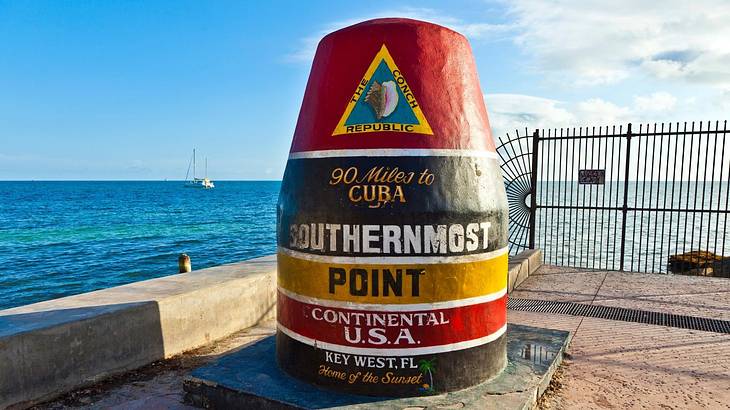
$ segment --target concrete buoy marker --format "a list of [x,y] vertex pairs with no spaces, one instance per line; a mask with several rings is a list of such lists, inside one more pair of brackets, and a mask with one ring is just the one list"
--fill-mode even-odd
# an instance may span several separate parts
[[284,371],[302,380],[342,392],[391,397],[431,395],[473,386],[498,374],[506,364],[507,236],[508,207],[497,156],[470,46],[464,36],[441,26],[408,19],[377,19],[351,26],[328,35],[319,44],[304,97],[280,193],[278,208],[278,243],[277,362]]

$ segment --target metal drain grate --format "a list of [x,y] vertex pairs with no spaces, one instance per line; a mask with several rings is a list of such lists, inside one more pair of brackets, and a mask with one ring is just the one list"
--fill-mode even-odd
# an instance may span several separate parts
[[577,303],[514,298],[508,298],[508,309],[520,311],[561,314],[640,323],[687,329],[720,333],[730,334],[730,321],[712,319],[708,318],[681,315],[616,307],[583,304]]

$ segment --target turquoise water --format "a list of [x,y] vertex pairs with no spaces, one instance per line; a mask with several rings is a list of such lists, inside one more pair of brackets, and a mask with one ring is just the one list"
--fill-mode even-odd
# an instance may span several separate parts
[[177,257],[182,251],[190,255],[194,270],[242,260],[275,252],[276,205],[280,182],[239,182],[217,181],[214,190],[184,189],[181,182],[3,182],[0,196],[0,309],[61,297],[177,273]]
[[[180,182],[3,182],[0,194],[0,309],[61,297],[177,273],[177,256],[184,251],[191,256],[194,270],[238,261],[275,252],[275,210],[280,182],[239,182],[217,181],[214,190],[185,189]],[[627,270],[665,272],[668,255],[701,249],[730,256],[729,214],[681,212],[630,213],[627,221],[626,266]],[[615,251],[619,247],[620,213],[612,211],[565,212],[541,209],[538,213],[537,246],[544,250],[546,263],[617,269],[618,260]],[[664,193],[667,184],[656,184],[645,191],[631,181],[628,200],[630,206],[685,208],[704,208],[717,211],[728,209],[729,185],[725,182],[710,190],[700,186],[700,196],[693,195],[694,185],[686,182],[681,196],[676,183],[675,196]],[[616,205],[623,199],[622,186],[588,187],[594,194],[580,200],[577,193],[551,183],[540,188],[539,203],[545,205]],[[605,197],[595,193],[606,187],[612,192]]]

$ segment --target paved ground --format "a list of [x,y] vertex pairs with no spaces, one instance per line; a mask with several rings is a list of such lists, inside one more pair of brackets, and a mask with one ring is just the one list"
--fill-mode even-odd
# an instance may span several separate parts
[[[511,322],[573,331],[574,335],[567,359],[559,377],[560,387],[543,400],[544,408],[586,409],[635,408],[658,409],[730,409],[730,335],[610,320],[538,313],[509,311],[507,319]],[[730,279],[593,271],[544,266],[519,286],[511,296],[517,298],[566,301],[629,308],[730,320]]]
[[[541,407],[549,409],[622,409],[626,408],[667,409],[730,409],[730,335],[584,317],[527,312],[509,311],[509,322],[573,331],[574,335],[567,359],[552,388],[541,403]],[[517,298],[564,301],[613,306],[730,320],[730,279],[608,272],[544,266],[515,290],[511,296]],[[268,321],[258,326],[236,334],[212,346],[146,368],[88,389],[75,392],[42,408],[62,409],[72,407],[126,409],[183,409],[181,380],[190,369],[274,332],[274,322]]]
[[49,403],[35,407],[39,409],[69,409],[73,408],[129,410],[144,409],[195,409],[183,403],[182,380],[190,370],[211,361],[223,354],[235,351],[275,332],[275,320],[269,319],[256,326],[234,334],[227,338],[214,344],[165,361],[158,362],[138,370],[103,382],[89,388],[78,390]]

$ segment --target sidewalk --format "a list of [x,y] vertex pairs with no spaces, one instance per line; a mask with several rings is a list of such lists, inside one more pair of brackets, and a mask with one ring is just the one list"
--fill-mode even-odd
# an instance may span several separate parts
[[[724,334],[586,317],[515,311],[509,310],[508,322],[573,331],[574,336],[559,379],[561,386],[543,400],[543,407],[573,409],[674,408],[679,409],[698,408],[717,409],[730,408],[730,335]],[[730,280],[718,278],[596,271],[548,266],[543,266],[510,295],[514,298],[574,302],[730,320]]]

